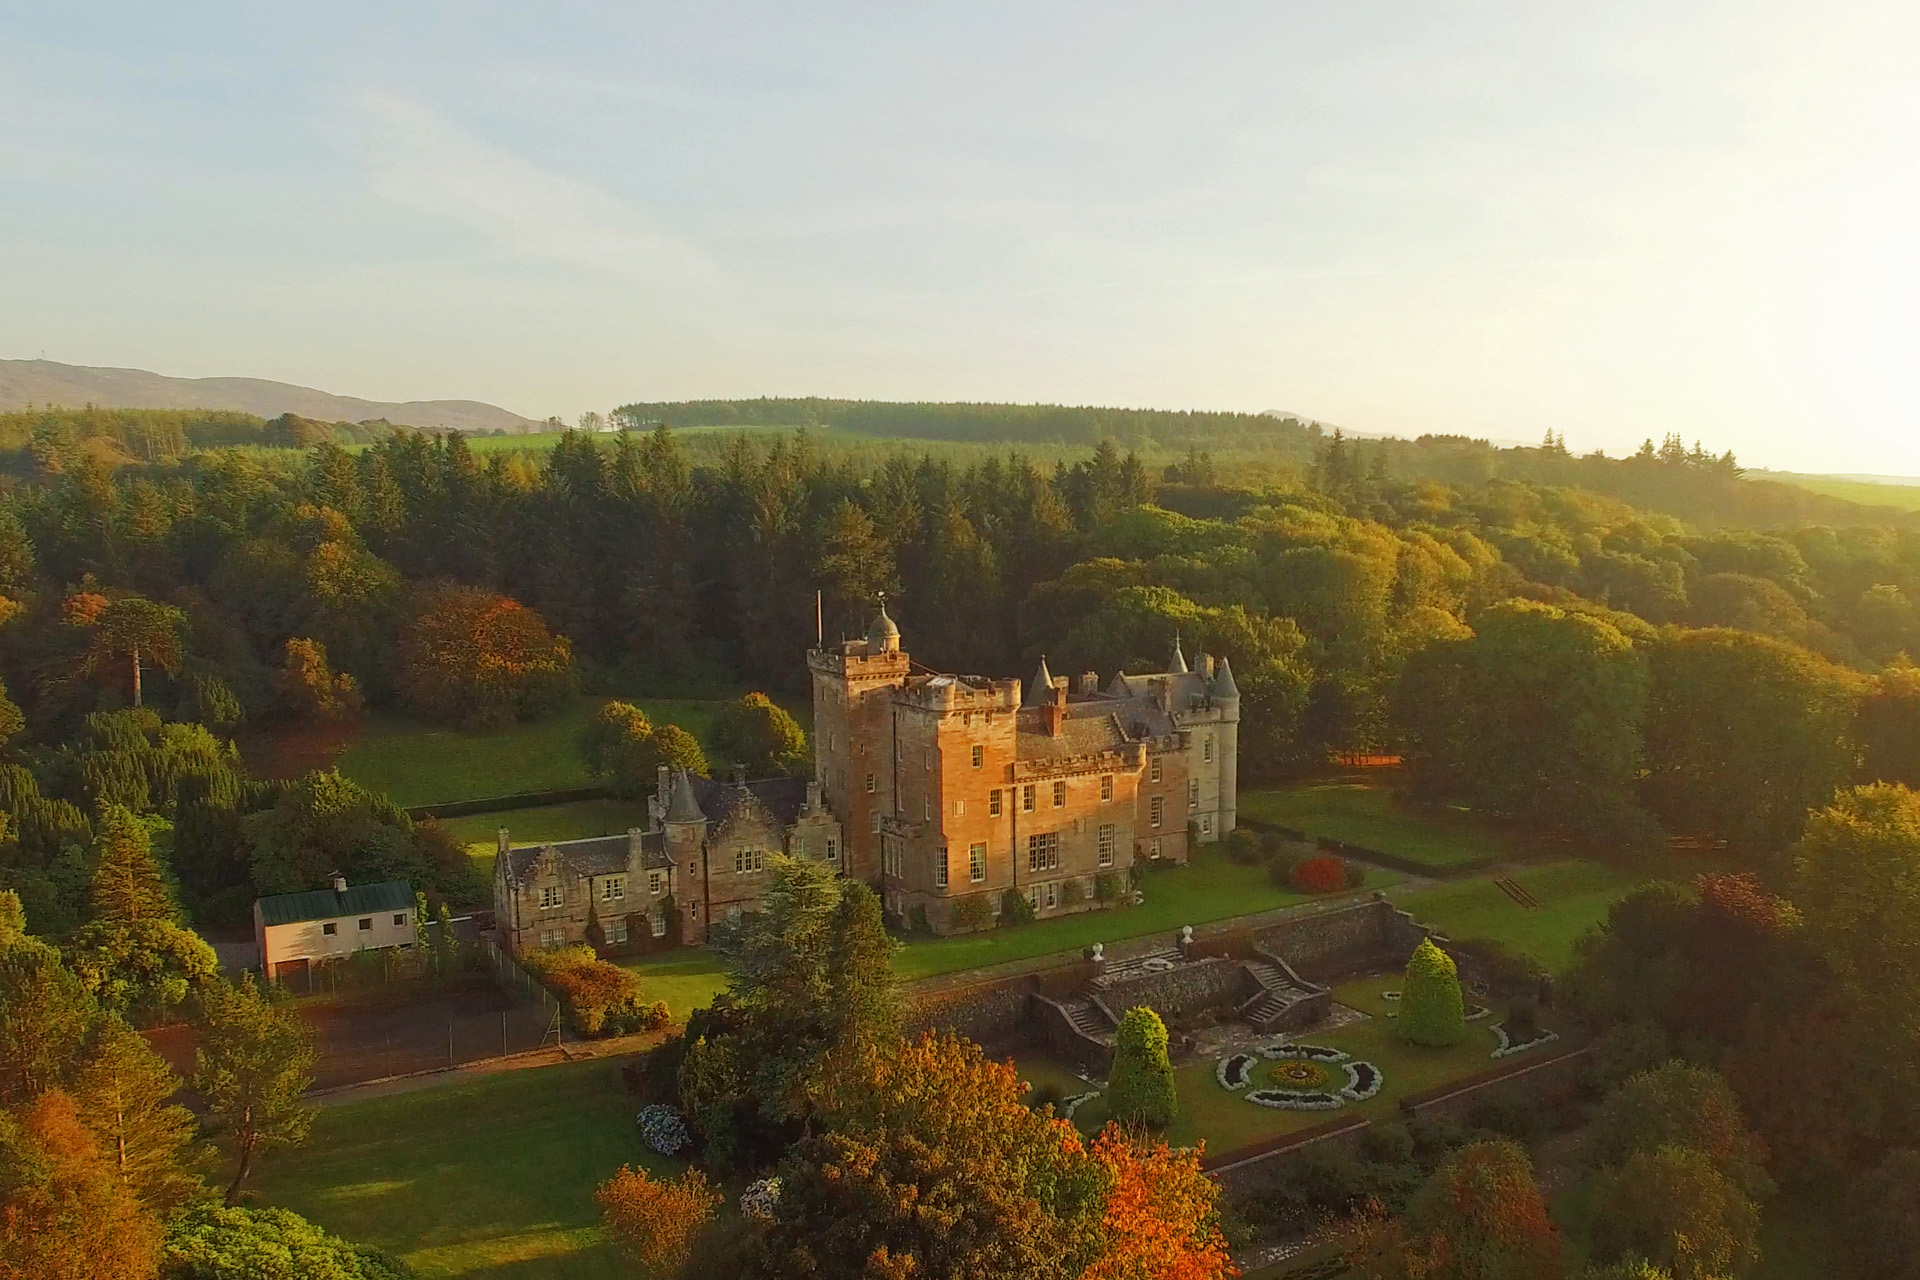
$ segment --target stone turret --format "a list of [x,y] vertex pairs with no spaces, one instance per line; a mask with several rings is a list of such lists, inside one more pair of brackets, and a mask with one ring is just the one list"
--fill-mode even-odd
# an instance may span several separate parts
[[1046,659],[1042,654],[1033,681],[1024,692],[1023,705],[1030,707],[1044,706],[1052,701],[1053,678],[1048,667]]
[[869,653],[891,653],[898,652],[900,648],[900,632],[898,626],[889,616],[882,599],[878,615],[868,630],[867,637]]
[[1177,632],[1172,654],[1166,674],[1171,675],[1189,674],[1189,668],[1182,649],[1180,637]]

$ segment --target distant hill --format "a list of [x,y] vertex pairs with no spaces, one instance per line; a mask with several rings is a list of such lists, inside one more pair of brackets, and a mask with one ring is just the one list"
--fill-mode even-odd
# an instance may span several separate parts
[[91,403],[100,407],[233,410],[271,419],[287,412],[314,420],[357,422],[379,419],[427,430],[517,430],[534,425],[530,420],[494,405],[470,400],[435,400],[402,402],[376,402],[263,379],[228,377],[186,379],[134,369],[75,366],[43,360],[0,360],[0,411],[20,410],[30,404],[80,407]]
[[1920,511],[1920,478],[1848,475],[1822,475],[1756,471],[1748,473],[1754,477],[1782,482],[1828,496],[1867,506],[1891,507],[1903,511]]

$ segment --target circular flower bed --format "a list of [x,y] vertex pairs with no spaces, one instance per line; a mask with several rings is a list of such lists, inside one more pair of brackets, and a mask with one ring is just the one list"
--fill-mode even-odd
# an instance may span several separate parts
[[652,1104],[641,1109],[636,1118],[643,1139],[647,1145],[662,1155],[673,1155],[692,1141],[683,1116],[675,1107],[663,1104]]
[[1350,1054],[1330,1047],[1275,1042],[1259,1046],[1254,1053],[1243,1052],[1221,1059],[1215,1076],[1224,1089],[1237,1092],[1252,1083],[1261,1058],[1272,1064],[1262,1073],[1263,1086],[1244,1093],[1246,1100],[1258,1106],[1287,1110],[1328,1111],[1377,1096],[1383,1083],[1383,1074],[1371,1063],[1353,1060]]

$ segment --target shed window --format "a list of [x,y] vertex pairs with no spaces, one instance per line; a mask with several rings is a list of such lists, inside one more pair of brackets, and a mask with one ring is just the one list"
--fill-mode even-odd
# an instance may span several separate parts
[[323,923],[323,935],[332,936],[337,934],[337,923],[331,922]]
[[373,919],[370,917],[358,919],[358,929],[361,931],[371,931],[373,926]]
[[396,913],[393,917],[393,924],[397,927],[403,927],[406,922],[406,916],[402,913]]

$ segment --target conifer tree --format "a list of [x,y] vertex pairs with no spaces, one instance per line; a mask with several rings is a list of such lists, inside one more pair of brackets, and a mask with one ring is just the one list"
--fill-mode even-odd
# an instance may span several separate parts
[[1168,1034],[1162,1019],[1149,1007],[1135,1007],[1123,1015],[1116,1035],[1114,1057],[1107,1097],[1111,1119],[1130,1127],[1162,1128],[1172,1121],[1177,1109],[1177,1098],[1168,1049]]
[[257,1157],[271,1149],[303,1142],[311,1126],[312,1110],[303,1100],[316,1058],[313,1033],[296,1011],[264,997],[248,976],[237,988],[215,983],[206,991],[195,1087],[207,1098],[209,1125],[226,1136],[236,1158],[235,1175],[225,1191],[224,1204],[234,1205]]
[[1454,961],[1428,938],[1424,938],[1407,961],[1399,1019],[1402,1036],[1416,1044],[1439,1047],[1457,1044],[1466,1036],[1463,998]]

